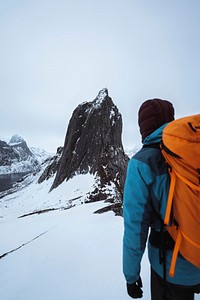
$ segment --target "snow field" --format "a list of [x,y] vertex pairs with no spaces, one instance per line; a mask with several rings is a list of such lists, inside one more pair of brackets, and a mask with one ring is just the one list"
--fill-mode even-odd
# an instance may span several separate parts
[[[0,248],[0,256],[10,251],[15,250],[0,259],[0,300],[108,300],[125,300],[131,299],[126,292],[126,286],[122,271],[122,250],[123,228],[123,218],[115,216],[113,212],[108,212],[101,215],[93,213],[108,204],[101,202],[79,205],[85,198],[87,192],[91,190],[95,179],[90,175],[78,175],[72,179],[62,184],[56,189],[48,194],[53,178],[39,185],[35,181],[25,188],[15,193],[2,198],[0,202],[0,235],[1,239]],[[149,265],[146,252],[142,262],[141,276],[143,282],[144,300],[150,300],[149,273]],[[36,214],[21,218],[17,217],[40,209],[44,210],[50,208],[56,208],[57,210],[40,214]],[[69,201],[77,197],[81,197],[74,201],[75,207],[63,211]],[[197,294],[195,300],[200,298]]]

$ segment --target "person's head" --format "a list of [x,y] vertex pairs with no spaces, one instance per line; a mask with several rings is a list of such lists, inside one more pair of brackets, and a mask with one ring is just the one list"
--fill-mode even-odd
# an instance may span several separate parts
[[174,108],[171,102],[164,100],[155,98],[155,99],[146,100],[141,106],[138,113],[138,122],[143,143],[144,139],[154,131],[164,124],[173,120],[174,120]]

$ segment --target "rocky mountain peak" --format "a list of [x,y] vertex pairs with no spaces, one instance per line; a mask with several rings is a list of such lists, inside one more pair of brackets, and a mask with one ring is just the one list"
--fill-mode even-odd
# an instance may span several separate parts
[[[85,102],[81,104],[75,109],[69,122],[64,145],[58,166],[58,170],[54,181],[51,190],[57,187],[65,180],[67,180],[78,174],[83,174],[90,173],[95,175],[98,183],[94,193],[90,195],[90,201],[102,200],[102,188],[106,185],[114,184],[120,200],[121,200],[128,158],[124,152],[121,139],[122,129],[122,117],[116,106],[108,95],[108,89],[102,89],[94,100],[90,102]],[[116,194],[114,199],[117,199]]]
[[14,134],[11,138],[9,142],[9,144],[10,146],[18,144],[25,142],[25,141],[20,135],[16,134]]
[[105,100],[108,96],[108,89],[106,88],[102,88],[104,89],[100,90],[97,96],[96,101],[101,101]]

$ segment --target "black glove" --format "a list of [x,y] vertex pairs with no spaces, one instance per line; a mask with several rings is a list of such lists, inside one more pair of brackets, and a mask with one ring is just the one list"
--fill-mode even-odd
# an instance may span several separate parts
[[139,279],[135,282],[131,284],[128,284],[127,282],[127,291],[129,296],[133,298],[142,298],[143,294],[143,292],[141,288],[143,287],[141,278],[139,276]]

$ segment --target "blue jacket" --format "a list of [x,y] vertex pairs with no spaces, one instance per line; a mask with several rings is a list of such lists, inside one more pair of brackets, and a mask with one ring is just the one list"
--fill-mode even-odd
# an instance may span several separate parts
[[[129,162],[127,172],[124,191],[123,209],[124,223],[123,254],[123,271],[127,282],[132,283],[138,280],[140,272],[141,262],[148,238],[149,229],[150,227],[160,231],[161,225],[160,219],[155,215],[159,214],[164,219],[170,181],[166,164],[160,149],[151,147],[144,147],[138,152],[137,152]],[[180,255],[178,256],[176,266],[174,278],[168,276],[172,253],[172,250],[167,250],[166,264],[167,270],[167,281],[177,284],[186,285],[194,285],[200,283],[200,269],[196,267],[187,261]],[[162,277],[163,275],[163,266],[159,262],[159,249],[154,247],[148,243],[148,253],[149,259],[152,269]],[[144,140],[144,145],[149,145],[159,143],[161,139],[163,128],[167,125],[165,124],[155,131]]]

